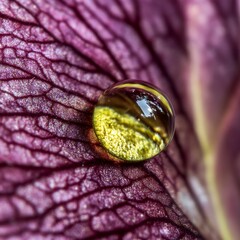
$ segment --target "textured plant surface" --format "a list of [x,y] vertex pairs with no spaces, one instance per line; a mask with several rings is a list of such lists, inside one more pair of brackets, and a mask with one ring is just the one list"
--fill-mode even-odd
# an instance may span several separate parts
[[[113,0],[10,0],[0,0],[0,239],[7,239],[191,239],[230,240],[239,238],[240,212],[239,200],[240,196],[240,130],[239,44],[239,2],[235,0],[135,0],[129,1]],[[92,127],[91,119],[93,107],[102,91],[116,82],[127,78],[141,79],[150,82],[164,90],[172,101],[176,114],[176,131],[174,139],[166,151],[146,162],[134,164],[117,164],[103,159],[98,155],[89,139]]]

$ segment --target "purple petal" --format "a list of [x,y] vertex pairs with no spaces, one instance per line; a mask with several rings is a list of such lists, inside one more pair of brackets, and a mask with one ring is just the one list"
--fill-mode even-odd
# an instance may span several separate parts
[[[30,239],[86,239],[90,238],[129,239],[201,239],[203,234],[207,239],[219,239],[214,212],[211,189],[207,189],[208,183],[203,171],[205,154],[198,128],[198,120],[194,107],[195,99],[192,94],[192,78],[195,67],[200,68],[205,79],[202,83],[202,88],[206,93],[211,90],[209,82],[216,87],[215,76],[221,76],[217,60],[207,61],[207,55],[201,55],[201,61],[209,67],[203,68],[194,57],[195,52],[202,54],[199,44],[208,40],[206,24],[200,29],[192,23],[192,5],[199,11],[199,5],[180,3],[173,1],[111,1],[11,1],[3,0],[0,4],[0,52],[1,61],[0,70],[0,204],[0,236],[5,238]],[[131,165],[107,163],[98,156],[88,138],[92,128],[92,110],[100,93],[115,82],[126,78],[142,79],[151,82],[165,91],[173,102],[176,113],[176,133],[174,139],[167,152],[143,164]],[[227,79],[224,87],[216,88],[216,98],[201,97],[202,103],[208,104],[204,116],[210,113],[206,129],[210,129],[222,115],[223,103],[229,97],[229,91],[225,91],[231,84]],[[225,42],[223,50],[217,44],[216,52],[222,56],[219,60],[224,68],[223,78],[233,79],[235,60],[230,53],[232,44],[230,40],[223,37],[216,43]],[[222,21],[223,17],[213,18],[224,32],[228,29]],[[230,149],[220,162],[219,167],[234,153],[234,149]],[[231,227],[235,225],[237,221],[228,210]],[[210,132],[211,142],[215,137],[214,130]],[[195,36],[202,36],[201,42],[195,41]],[[202,47],[207,54],[208,44]],[[217,10],[216,6],[212,4],[210,8]],[[237,117],[233,116],[231,121],[235,122]],[[220,196],[226,194],[222,189]],[[226,36],[233,36],[228,31]],[[231,136],[231,131],[226,130]]]

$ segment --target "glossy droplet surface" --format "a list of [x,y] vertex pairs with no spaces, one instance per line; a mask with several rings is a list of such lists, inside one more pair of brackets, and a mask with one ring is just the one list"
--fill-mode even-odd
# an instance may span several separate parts
[[99,141],[106,151],[112,155],[122,160],[137,161],[148,159],[155,156],[165,149],[173,137],[174,131],[174,111],[169,101],[164,94],[153,86],[143,81],[127,80],[114,85],[103,93],[100,97],[93,113],[93,125],[95,133]]

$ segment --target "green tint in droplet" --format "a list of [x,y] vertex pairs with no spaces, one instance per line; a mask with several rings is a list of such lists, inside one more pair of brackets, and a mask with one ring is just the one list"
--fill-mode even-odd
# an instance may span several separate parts
[[138,161],[148,159],[155,156],[165,149],[173,137],[174,129],[174,113],[171,105],[166,97],[159,90],[147,83],[140,81],[128,80],[117,84],[108,89],[101,95],[97,104],[94,110],[93,121],[94,130],[97,137],[102,146],[112,155],[120,159],[128,161]]

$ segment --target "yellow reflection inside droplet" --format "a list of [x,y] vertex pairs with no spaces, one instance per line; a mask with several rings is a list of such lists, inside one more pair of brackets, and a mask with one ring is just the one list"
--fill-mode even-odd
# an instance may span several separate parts
[[[130,115],[116,110],[116,109],[104,106],[97,106],[94,110],[94,114],[93,123],[95,132],[98,139],[105,149],[113,155],[121,159],[132,161],[145,160],[150,158],[156,155],[165,148],[166,144],[164,143],[170,141],[166,137],[167,135],[164,131],[164,129],[159,129],[156,132],[152,129],[148,128],[145,124],[138,120],[134,117]],[[160,133],[164,134],[162,137]]]

